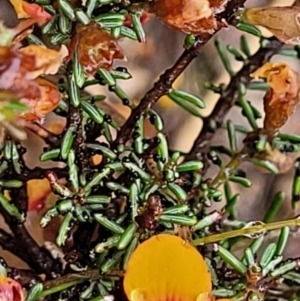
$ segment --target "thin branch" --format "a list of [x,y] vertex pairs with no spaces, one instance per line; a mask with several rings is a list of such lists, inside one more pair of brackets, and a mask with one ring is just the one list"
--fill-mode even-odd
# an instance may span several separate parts
[[[45,254],[45,250],[41,250],[33,240],[23,225],[14,225],[12,228],[16,237],[9,234],[2,229],[0,229],[0,244],[3,249],[6,250],[15,255],[28,264],[33,268],[36,268],[36,272],[41,273],[45,273],[50,276],[52,272],[52,268],[57,271],[57,266],[56,269],[53,265],[54,261],[48,254]],[[42,264],[45,268],[40,268]],[[52,264],[48,264],[51,260]],[[46,261],[43,263],[44,259]]]
[[19,248],[18,245],[18,240],[8,233],[2,229],[0,229],[0,244],[3,249],[8,251],[17,256],[26,262],[27,262],[28,258],[25,253],[24,250]]
[[10,171],[6,172],[4,178],[7,180],[12,179],[19,180],[23,182],[26,182],[30,180],[37,179],[41,179],[45,177],[47,172],[50,170],[54,172],[58,177],[59,178],[63,178],[68,177],[68,173],[66,168],[46,168],[36,167],[32,169],[29,168],[24,165],[23,167],[22,165],[22,173],[20,174],[14,172],[9,170]]
[[[1,230],[0,235],[0,244],[3,248],[8,250],[19,257],[23,260],[32,268],[38,273],[44,273],[50,278],[55,277],[60,274],[61,270],[61,264],[53,258],[47,250],[41,247],[39,247],[35,240],[31,236],[25,227],[24,224],[20,224],[8,215],[4,210],[0,209],[6,223],[7,223],[14,235],[14,236],[8,235],[5,231]],[[27,207],[27,195],[26,186],[24,186],[20,189],[11,189],[10,194],[11,192],[12,202],[16,205],[25,206]],[[26,207],[25,213],[27,211]]]
[[[231,107],[233,107],[238,99],[238,88],[241,83],[247,85],[252,79],[249,74],[268,61],[270,57],[274,55],[283,44],[274,38],[270,40],[269,44],[265,48],[261,48],[257,53],[253,55],[241,70],[232,77],[228,87],[224,90],[213,111],[210,116],[203,118],[203,127],[200,133],[196,139],[191,150],[184,159],[187,161],[197,159],[206,161],[207,146],[215,134],[215,130],[222,126],[224,119]],[[207,164],[203,171],[204,174],[208,167]],[[214,128],[212,131],[211,124],[214,123]]]
[[116,145],[125,143],[130,137],[133,131],[136,120],[149,108],[153,106],[162,96],[168,93],[176,79],[198,55],[203,46],[207,43],[210,37],[206,37],[205,39],[198,38],[194,45],[189,49],[185,50],[172,68],[168,69],[161,75],[159,80],[155,83],[152,89],[148,91],[144,97],[141,100],[138,106],[132,111],[130,116],[124,125],[118,133],[117,137],[114,143],[115,147]]
[[70,108],[68,120],[68,126],[75,126],[76,128],[76,133],[74,142],[73,147],[76,153],[76,156],[81,173],[82,172],[86,171],[89,167],[89,159],[84,142],[85,141],[85,137],[83,119],[79,109],[74,107],[75,106],[70,106]]
[[32,270],[24,269],[20,269],[9,267],[8,270],[8,276],[16,280],[25,288],[29,288],[34,284],[41,281],[41,278]]
[[[204,46],[223,26],[221,23],[214,33],[201,37],[197,36],[195,43],[188,49],[184,50],[184,51],[176,62],[171,68],[166,70],[160,77],[151,90],[149,90],[141,100],[138,106],[132,110],[131,115],[118,133],[117,137],[113,145],[115,147],[120,144],[124,144],[128,140],[129,140],[133,132],[136,120],[147,111],[147,109],[153,106],[163,95],[167,94],[172,87],[172,85],[179,76],[200,53]],[[224,12],[217,16],[218,20],[229,19],[228,23],[233,25],[236,21],[232,17],[235,11],[243,7],[246,0],[233,0],[228,3]]]
[[27,187],[24,183],[22,187],[21,188],[13,189],[10,190],[10,195],[12,199],[15,206],[22,212],[27,212],[28,208],[28,200],[27,191]]
[[18,237],[18,247],[22,253],[26,256],[26,261],[29,265],[32,268],[38,273],[45,273],[50,279],[55,278],[60,275],[61,271],[61,266],[60,262],[52,258],[50,254],[45,248],[39,247],[35,240],[31,237],[24,225],[15,224],[10,222],[10,227],[16,237]]

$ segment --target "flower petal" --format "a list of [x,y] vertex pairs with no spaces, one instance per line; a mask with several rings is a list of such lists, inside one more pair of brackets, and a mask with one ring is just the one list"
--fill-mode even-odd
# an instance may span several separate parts
[[28,181],[27,184],[28,205],[28,210],[30,211],[40,209],[43,207],[45,201],[48,195],[52,192],[48,179],[44,178],[45,179],[36,179]]
[[25,299],[23,291],[21,286],[20,283],[10,278],[7,278],[8,285],[10,286],[12,293],[12,299],[6,301],[24,301]]
[[56,109],[62,97],[61,93],[57,89],[55,85],[46,80],[39,78],[38,77],[35,81],[38,85],[40,89],[41,95],[40,99],[23,99],[21,100],[31,108],[30,113],[23,114],[26,121],[33,121],[41,119],[46,115]]
[[295,107],[299,101],[299,91],[300,83],[299,85],[298,73],[293,70],[285,63],[267,63],[250,75],[256,79],[259,78],[266,78],[270,89],[266,93],[264,97],[264,109],[266,114],[264,122],[264,128],[270,130],[278,130],[282,126],[283,126],[294,111]]
[[276,93],[280,93],[284,92],[288,90],[290,94],[296,95],[298,91],[298,87],[297,82],[298,81],[296,72],[291,69],[287,64],[278,62],[279,63],[272,63],[268,62],[251,74],[251,76],[256,79],[260,78],[266,78],[269,85]]
[[249,8],[244,11],[243,18],[248,22],[255,25],[259,25],[264,27],[270,31],[274,36],[282,42],[286,44],[299,45],[300,43],[300,22],[299,24],[300,7],[291,6],[289,7],[271,7],[253,8]]
[[208,1],[209,0],[184,0],[186,1],[178,0],[154,0],[150,5],[150,12],[152,12],[165,23],[165,24],[174,29],[180,30],[186,33],[201,34],[208,33],[206,32],[212,33],[217,29],[218,22],[214,16],[215,13],[223,10],[224,6],[227,2],[227,0]]
[[30,45],[20,49],[19,52],[27,56],[35,56],[36,60],[35,67],[30,73],[31,78],[36,78],[41,75],[45,75],[56,74],[62,64],[64,59],[68,54],[68,50],[66,46],[62,45],[59,51],[49,49],[43,46],[37,45]]
[[77,33],[78,41],[78,59],[79,63],[83,66],[84,70],[88,75],[93,75],[100,68],[110,70],[115,59],[126,59],[122,50],[119,46],[116,40],[107,32],[100,28],[98,24],[93,24],[79,28]]
[[36,18],[39,20],[38,22],[40,26],[44,24],[50,20],[52,16],[47,12],[39,5],[34,3],[29,3],[25,1],[19,0],[9,0],[12,5],[13,6],[16,13],[18,19]]
[[195,248],[178,237],[166,234],[162,234],[152,237],[141,244],[135,251],[129,261],[124,280],[124,289],[126,294],[130,301],[195,301],[199,295],[199,300],[208,300],[212,288],[211,281],[211,277],[206,264],[202,256]]
[[22,4],[24,12],[29,16],[27,17],[38,18],[39,20],[38,24],[41,26],[51,20],[52,16],[47,12],[39,5],[35,3],[30,3],[23,1]]
[[19,19],[28,18],[29,16],[24,10],[23,5],[23,1],[21,0],[9,0],[12,5],[13,6],[18,18]]

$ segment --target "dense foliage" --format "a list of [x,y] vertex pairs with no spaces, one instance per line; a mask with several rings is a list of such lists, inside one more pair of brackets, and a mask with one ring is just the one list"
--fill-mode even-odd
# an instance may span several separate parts
[[[133,252],[141,242],[156,234],[165,233],[178,235],[195,246],[204,257],[209,268],[213,283],[212,298],[231,298],[235,300],[298,300],[300,279],[298,258],[286,260],[283,255],[291,229],[300,224],[297,215],[278,223],[273,220],[285,198],[284,192],[279,191],[262,221],[245,222],[238,219],[234,205],[244,196],[232,193],[231,184],[237,183],[251,190],[252,184],[240,166],[245,161],[257,167],[257,172],[284,173],[295,164],[289,153],[299,151],[300,137],[279,131],[294,111],[299,99],[299,74],[286,63],[270,63],[270,58],[276,54],[300,57],[299,39],[300,33],[298,21],[299,7],[251,8],[244,10],[244,0],[157,0],[141,2],[137,1],[93,0],[37,0],[33,3],[19,0],[9,0],[21,22],[14,29],[0,23],[0,116],[2,136],[0,170],[0,210],[12,234],[0,228],[0,245],[27,263],[27,270],[10,267],[2,260],[0,286],[10,289],[11,299],[0,296],[0,300],[23,300],[25,294],[28,300],[127,300],[122,287],[122,278]],[[134,43],[144,43],[147,39],[143,26],[152,15],[173,29],[183,31],[186,35],[181,55],[171,68],[165,71],[154,85],[136,105],[117,84],[131,78],[130,71],[121,66],[126,55],[119,44],[119,39],[130,39]],[[230,26],[260,37],[260,49],[252,55],[245,35],[240,38],[240,49],[216,39],[215,46],[230,78],[230,84],[217,86],[211,83],[205,83],[205,88],[219,95],[219,100],[209,117],[202,117],[201,109],[205,108],[205,101],[198,96],[174,88],[173,83],[192,61],[201,54],[203,47],[220,30]],[[203,119],[203,127],[189,153],[170,149],[164,130],[164,122],[153,107],[164,94],[190,114]],[[40,227],[47,227],[54,221],[59,224],[55,245],[48,243],[40,247],[28,232],[24,224],[30,205],[28,182],[45,178],[58,199],[47,211],[40,221]],[[29,130],[40,136],[47,145],[39,160],[63,163],[54,168],[28,168],[23,157],[27,150],[21,145]],[[132,113],[124,123],[100,105],[107,95],[89,95],[84,89],[93,85],[107,86]],[[258,127],[257,122],[262,116],[246,97],[247,90],[264,90],[265,94],[263,99],[265,112],[263,128]],[[65,119],[66,123],[60,134],[43,127],[43,121],[51,111]],[[230,120],[224,123],[225,116],[232,106],[238,106],[250,127],[243,127]],[[296,211],[300,193],[299,161],[296,160],[292,196],[293,207]],[[227,130],[230,147],[210,144],[215,132],[221,128]],[[262,246],[270,232],[280,230],[278,241]],[[238,72],[232,70],[229,55],[244,64]],[[218,172],[212,180],[205,175],[212,164],[218,167]],[[275,35],[270,38],[264,38],[257,25],[264,26]],[[211,205],[226,199],[226,205],[220,211],[212,210]],[[237,133],[244,136],[242,148],[237,144]],[[243,246],[242,258],[235,253],[236,246]],[[149,136],[145,129],[147,123],[154,134]],[[28,292],[23,294],[20,284]]]

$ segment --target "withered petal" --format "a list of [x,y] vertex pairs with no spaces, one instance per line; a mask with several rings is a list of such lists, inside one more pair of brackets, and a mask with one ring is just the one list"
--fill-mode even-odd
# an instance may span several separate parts
[[87,26],[84,26],[78,29],[77,34],[78,60],[83,67],[85,72],[89,75],[94,75],[99,68],[103,68],[109,70],[112,68],[113,63],[115,59],[125,59],[124,53],[118,44],[117,40],[113,38],[110,34],[99,27],[99,25],[94,23]]
[[57,89],[55,85],[46,80],[39,78],[38,77],[35,81],[39,87],[41,95],[39,99],[23,98],[22,102],[28,105],[30,109],[30,112],[23,114],[23,118],[27,121],[32,121],[41,120],[44,116],[56,109],[62,97],[61,93]]
[[298,73],[293,70],[285,63],[272,63],[268,62],[251,74],[252,77],[256,78],[266,78],[270,89],[266,93],[264,97],[264,108],[265,112],[264,127],[266,129],[275,131],[285,124],[288,119],[293,113],[296,105],[299,101],[299,82]]
[[53,50],[54,49],[49,49],[44,46],[38,45],[30,45],[21,49],[18,51],[26,56],[35,56],[35,63],[34,68],[31,69],[30,74],[32,79],[36,78],[41,75],[45,75],[56,74],[62,64],[64,59],[68,56],[68,50],[66,46],[62,45],[59,51]]
[[243,19],[251,24],[265,27],[267,29],[282,42],[286,44],[299,45],[300,43],[300,22],[299,24],[300,7],[294,6],[290,6],[288,7],[273,7],[251,8],[245,9],[243,15]]
[[209,0],[154,0],[150,5],[150,12],[152,12],[159,18],[168,26],[174,29],[182,31],[186,33],[199,34],[213,33],[216,29],[218,25],[218,23],[213,14],[217,11],[222,11],[224,6],[227,2],[227,0],[208,1]]

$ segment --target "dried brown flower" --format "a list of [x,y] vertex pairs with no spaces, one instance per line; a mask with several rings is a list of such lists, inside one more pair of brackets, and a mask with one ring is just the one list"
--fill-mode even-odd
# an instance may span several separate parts
[[79,62],[83,67],[86,74],[90,75],[94,75],[96,71],[100,68],[110,70],[112,66],[115,59],[126,59],[122,50],[119,46],[116,39],[115,39],[107,32],[102,29],[96,23],[78,28],[77,32],[77,36],[78,58]]
[[228,0],[217,0],[213,1],[203,0],[154,0],[152,4],[150,4],[150,12],[152,12],[159,18],[167,25],[173,29],[180,30],[186,33],[199,34],[199,35],[207,33],[211,34],[215,31],[218,26],[218,22],[215,17],[215,13],[220,12],[224,7]]
[[252,8],[246,9],[243,14],[243,19],[248,22],[254,25],[258,25],[264,27],[274,34],[274,36],[284,43],[287,44],[297,45],[300,44],[300,7],[294,6],[292,7],[274,7]]
[[265,111],[264,128],[271,131],[276,131],[285,124],[294,111],[296,105],[299,101],[299,84],[298,73],[293,70],[287,65],[284,63],[270,63],[268,62],[250,75],[256,79],[265,77],[270,88],[266,93],[264,97],[264,109]]
[[61,95],[55,86],[44,79],[38,78],[40,75],[51,74],[56,74],[64,58],[68,54],[65,46],[62,47],[60,51],[52,50],[42,46],[32,45],[20,49],[18,45],[12,45],[10,46],[4,46],[0,47],[0,64],[2,67],[0,73],[0,91],[4,92],[8,95],[12,94],[22,102],[28,105],[30,112],[26,112],[23,116],[26,120],[40,120],[48,113],[55,109],[61,99]]
[[29,3],[25,1],[19,0],[9,0],[11,4],[12,4],[19,19],[28,18],[38,18],[39,20],[37,24],[42,25],[46,23],[50,20],[52,16],[47,12],[40,5],[33,3]]
[[21,100],[28,105],[30,109],[29,113],[24,114],[23,118],[28,121],[41,120],[44,116],[53,111],[58,105],[61,99],[61,93],[57,90],[56,86],[48,81],[38,77],[35,81],[37,83],[40,90],[41,96],[38,101],[34,101],[34,99],[30,99],[26,98]]
[[67,57],[68,53],[67,47],[64,45],[62,45],[59,51],[47,48],[43,46],[37,45],[30,45],[19,49],[19,52],[27,56],[31,56],[35,57],[35,62],[34,66],[30,72],[29,76],[32,78],[36,78],[41,75],[45,75],[56,74],[63,62],[66,57]]

